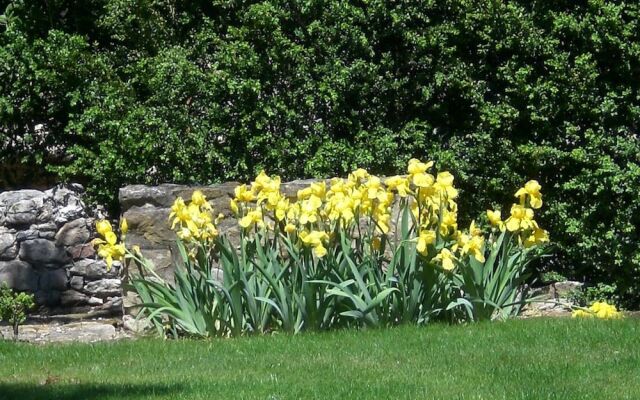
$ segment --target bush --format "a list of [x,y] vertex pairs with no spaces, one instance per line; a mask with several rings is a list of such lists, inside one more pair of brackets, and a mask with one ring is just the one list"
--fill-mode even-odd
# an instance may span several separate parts
[[13,339],[17,340],[19,332],[19,325],[25,322],[27,314],[34,306],[34,297],[32,294],[22,293],[15,293],[3,283],[0,287],[0,321],[4,320],[12,326],[13,330]]
[[576,305],[584,307],[595,302],[605,302],[613,304],[619,304],[620,302],[619,292],[615,285],[608,285],[601,283],[597,283],[596,285],[590,286],[586,286],[569,293],[569,299]]
[[574,279],[615,283],[629,306],[640,302],[640,202],[636,193],[640,182],[640,143],[637,135],[640,106],[638,73],[640,66],[640,4],[610,0],[472,2],[461,0],[397,3],[374,1],[362,4],[330,0],[305,2],[265,1],[193,2],[111,0],[27,2],[9,1],[0,42],[0,128],[5,137],[1,156],[41,165],[64,179],[84,181],[94,199],[116,206],[117,188],[129,183],[191,182],[206,183],[249,178],[263,168],[288,178],[338,176],[360,165],[380,174],[396,174],[411,156],[427,156],[460,177],[461,189],[468,194],[460,205],[463,221],[469,222],[472,210],[487,204],[505,204],[509,190],[524,176],[538,178],[546,188],[550,205],[539,218],[556,234],[557,251],[543,268],[556,270]]
[[425,324],[434,320],[475,321],[515,317],[529,300],[525,284],[530,274],[528,264],[540,254],[540,246],[548,241],[547,233],[536,224],[533,209],[542,207],[542,197],[538,183],[532,180],[516,193],[520,203],[512,205],[510,217],[503,222],[498,212],[489,212],[491,225],[485,235],[473,221],[467,231],[458,230],[456,191],[451,173],[441,172],[434,176],[427,171],[433,166],[414,159],[409,162],[407,177],[393,176],[384,182],[362,169],[355,170],[348,178],[314,183],[297,193],[297,201],[292,201],[280,192],[280,178],[261,173],[251,185],[238,185],[231,205],[241,229],[238,246],[219,233],[212,209],[201,192],[195,191],[188,205],[181,197],[175,200],[170,217],[179,239],[180,262],[175,266],[174,283],[163,280],[138,250],[127,251],[107,221],[98,222],[97,229],[103,239],[95,239],[99,255],[107,260],[128,258],[131,267],[136,265],[139,274],[130,276],[130,282],[141,300],[141,315],[147,316],[160,331],[174,335],[219,336],[282,330],[291,333],[340,327],[375,327],[410,323]]

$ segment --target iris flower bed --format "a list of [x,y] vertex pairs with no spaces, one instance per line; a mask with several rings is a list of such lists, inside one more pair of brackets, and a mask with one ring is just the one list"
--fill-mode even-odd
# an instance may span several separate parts
[[[138,248],[126,249],[107,221],[99,221],[97,229],[102,238],[95,241],[99,253],[110,266],[113,261],[125,259],[132,274],[130,283],[141,299],[140,313],[151,320],[160,333],[176,336],[223,336],[280,331],[295,333],[305,330],[323,330],[332,328],[389,326],[405,323],[424,324],[434,321],[460,322],[510,318],[516,316],[530,299],[527,291],[528,265],[543,252],[549,235],[535,220],[535,210],[542,206],[541,186],[535,181],[529,181],[514,194],[517,202],[511,205],[509,216],[503,222],[500,210],[486,210],[488,225],[482,226],[474,221],[464,230],[457,223],[457,192],[453,175],[445,171],[433,172],[433,164],[412,159],[407,166],[407,175],[381,179],[360,168],[347,177],[316,182],[299,191],[295,200],[280,192],[281,178],[261,172],[251,185],[239,185],[230,204],[241,230],[239,243],[233,243],[218,230],[219,217],[200,191],[194,192],[190,201],[178,197],[172,207],[170,222],[179,239],[180,262],[175,267],[175,283],[164,282]],[[119,230],[123,237],[127,227],[124,219]]]

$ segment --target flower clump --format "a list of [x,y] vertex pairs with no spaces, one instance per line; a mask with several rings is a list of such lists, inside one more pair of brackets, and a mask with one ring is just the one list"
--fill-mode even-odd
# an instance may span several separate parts
[[515,193],[515,197],[519,199],[519,203],[512,204],[509,217],[504,221],[501,220],[501,212],[498,210],[487,210],[487,218],[491,225],[503,231],[506,229],[510,232],[518,233],[520,243],[527,248],[539,245],[549,241],[548,233],[538,225],[534,218],[534,209],[538,209],[542,207],[542,197],[540,184],[534,180],[530,180],[521,188]]
[[[237,186],[230,207],[236,216],[245,235],[264,230],[284,235],[301,246],[310,248],[316,257],[323,258],[338,239],[334,233],[340,230],[352,233],[352,237],[368,236],[372,251],[379,250],[383,241],[388,240],[392,232],[392,207],[397,202],[409,208],[414,226],[416,249],[420,255],[446,271],[452,271],[460,259],[469,256],[484,263],[485,236],[474,220],[467,230],[460,230],[458,223],[457,190],[454,185],[454,176],[448,171],[432,173],[433,163],[412,159],[407,165],[407,175],[389,177],[383,180],[363,169],[357,169],[345,178],[335,178],[328,181],[315,182],[297,192],[294,199],[281,192],[281,181],[279,176],[268,176],[263,170],[251,184]],[[512,208],[512,216],[505,222],[500,221],[500,211],[489,211],[488,216],[492,225],[520,235],[522,244],[528,247],[548,241],[547,233],[539,227],[533,218],[533,210],[524,206],[527,198],[531,207],[538,208],[543,204],[538,182],[531,181],[516,193],[522,203]]]
[[[280,177],[260,172],[253,182],[236,186],[228,204],[240,235],[222,235],[212,206],[201,191],[195,190],[189,199],[177,198],[171,208],[169,223],[179,239],[177,244],[184,261],[176,266],[176,287],[158,276],[138,249],[127,250],[105,220],[98,223],[98,231],[102,237],[95,242],[110,267],[113,260],[127,259],[143,277],[132,281],[145,306],[143,312],[148,314],[158,329],[201,335],[264,332],[279,328],[291,332],[357,324],[363,326],[393,325],[410,321],[422,324],[432,320],[486,320],[517,315],[528,300],[514,283],[514,277],[523,277],[530,261],[545,249],[529,250],[548,241],[548,235],[534,219],[534,210],[542,206],[541,186],[531,180],[515,193],[520,202],[512,206],[509,218],[502,222],[500,210],[489,210],[486,218],[464,222],[458,220],[458,190],[451,172],[435,170],[434,163],[411,159],[404,175],[380,178],[359,167],[346,177],[312,182],[292,190],[293,184],[283,187]],[[222,271],[223,280],[219,280],[213,265]],[[175,325],[166,329],[166,320]],[[121,233],[126,234],[125,220]]]
[[586,309],[577,309],[572,312],[572,318],[590,318],[613,319],[619,319],[623,317],[622,312],[618,311],[615,305],[609,304],[603,301],[596,301],[591,306]]
[[110,270],[114,261],[123,261],[126,253],[126,248],[123,242],[128,230],[128,225],[127,220],[123,218],[120,223],[120,231],[122,241],[119,241],[117,236],[112,227],[111,223],[107,220],[101,220],[96,223],[96,227],[97,233],[102,237],[92,240],[93,245],[97,247],[97,252],[99,256],[106,261],[107,266],[107,270]]
[[178,237],[186,242],[195,241],[212,241],[219,236],[217,225],[224,215],[220,214],[214,219],[213,216],[213,208],[207,200],[205,195],[201,191],[197,190],[192,193],[190,203],[186,204],[183,198],[179,197],[174,201],[169,218],[171,221],[171,228],[176,231]]
[[[384,180],[360,168],[349,174],[347,178],[334,178],[328,181],[314,182],[298,191],[294,197],[281,192],[281,177],[267,175],[263,170],[250,185],[236,186],[230,205],[244,236],[264,231],[289,240],[303,249],[308,248],[316,258],[322,258],[340,242],[335,232],[346,231],[352,240],[367,238],[372,253],[379,252],[392,233],[392,207],[397,203],[410,211],[417,253],[431,263],[440,267],[445,271],[452,271],[468,256],[481,263],[485,262],[485,234],[474,220],[467,229],[461,230],[458,224],[457,190],[454,185],[454,176],[448,171],[432,172],[434,162],[424,162],[412,158],[408,163],[406,175],[389,177]],[[520,203],[512,205],[510,216],[502,222],[500,210],[487,210],[487,218],[494,231],[507,231],[517,236],[520,244],[527,248],[548,242],[548,235],[534,219],[534,210],[542,206],[541,186],[534,180],[528,182],[515,193]],[[172,228],[184,243],[214,243],[219,235],[218,224],[223,215],[214,216],[213,208],[201,191],[195,190],[188,202],[180,196],[174,201],[169,218]],[[106,260],[109,268],[115,260],[124,260],[126,250],[108,221],[98,221],[97,230],[101,238],[93,240],[100,256]],[[123,218],[121,231],[123,241],[127,230],[127,222]]]

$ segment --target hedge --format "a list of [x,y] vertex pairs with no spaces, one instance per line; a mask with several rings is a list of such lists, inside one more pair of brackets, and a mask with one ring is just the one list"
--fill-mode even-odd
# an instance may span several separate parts
[[546,205],[542,220],[558,247],[544,267],[590,282],[616,283],[630,306],[640,302],[640,254],[638,234],[640,223],[640,146],[637,127],[640,120],[640,6],[635,2],[595,0],[519,0],[485,1],[457,0],[406,1],[273,0],[255,1],[98,0],[33,2],[0,0],[0,13],[4,9],[0,37],[0,131],[4,136],[1,156],[55,173],[58,179],[83,181],[93,199],[114,206],[118,187],[131,183],[190,182],[205,183],[250,179],[260,168],[287,178],[333,176],[361,166],[381,175],[395,173],[412,157],[431,158],[460,177],[467,202],[461,205],[461,212],[510,203],[504,195],[532,177],[542,182]]

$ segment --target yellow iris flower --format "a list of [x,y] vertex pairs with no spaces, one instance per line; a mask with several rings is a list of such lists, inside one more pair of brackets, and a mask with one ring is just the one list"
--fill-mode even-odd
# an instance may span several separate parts
[[442,266],[445,271],[451,271],[456,268],[454,262],[457,259],[449,249],[443,248],[438,255],[434,256],[434,260],[439,262]]
[[540,193],[541,187],[539,183],[535,180],[531,180],[526,183],[524,187],[519,189],[514,196],[520,198],[520,204],[524,205],[526,200],[526,196],[529,195],[530,205],[533,209],[539,209],[542,205],[542,194]]
[[428,246],[435,243],[436,239],[436,232],[429,230],[424,230],[420,232],[419,238],[418,236],[417,241],[416,249],[421,255],[426,256],[428,255]]

